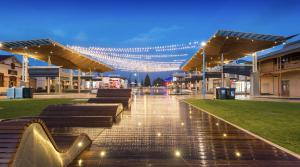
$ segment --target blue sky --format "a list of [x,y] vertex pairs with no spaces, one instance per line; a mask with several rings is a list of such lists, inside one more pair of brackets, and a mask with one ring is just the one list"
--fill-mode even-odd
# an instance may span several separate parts
[[179,1],[160,1],[156,0],[146,1],[141,0],[105,1],[94,1],[90,0],[80,1],[60,1],[56,0],[46,1],[34,1],[30,0],[22,1],[10,0],[10,1],[0,1],[0,14],[1,18],[0,31],[0,41],[6,41],[21,40],[41,38],[51,38],[64,44],[80,45],[85,46],[114,47],[137,47],[179,43],[184,43],[195,40],[199,41],[208,39],[211,35],[219,29],[234,30],[238,31],[285,35],[290,35],[300,32],[300,1],[296,0],[285,0],[279,1],[275,0],[265,1],[258,0],[240,1],[223,0],[219,1],[193,1],[189,0]]

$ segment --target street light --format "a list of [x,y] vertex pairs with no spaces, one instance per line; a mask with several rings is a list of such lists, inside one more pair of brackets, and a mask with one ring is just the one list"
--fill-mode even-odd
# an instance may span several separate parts
[[0,48],[4,47],[3,46],[3,45],[0,41]]
[[206,46],[206,42],[202,41],[201,44],[202,48],[202,52],[203,62],[202,62],[203,64],[202,69],[203,67],[202,72],[203,72],[202,77],[202,92],[203,98],[205,98],[206,92],[206,79],[205,75],[206,71],[205,66],[206,68],[205,61],[205,49],[204,47]]

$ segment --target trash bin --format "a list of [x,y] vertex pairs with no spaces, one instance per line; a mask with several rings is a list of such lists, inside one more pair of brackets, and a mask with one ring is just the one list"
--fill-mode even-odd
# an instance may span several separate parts
[[15,89],[15,98],[23,98],[23,87],[18,87],[16,88]]
[[227,94],[226,92],[227,99],[235,99],[235,88],[227,88]]
[[222,87],[218,87],[217,89],[216,87],[216,99],[226,99],[226,88]]
[[23,88],[23,98],[33,98],[33,88]]
[[8,88],[7,91],[7,98],[10,99],[14,99],[15,97],[15,89],[13,86],[12,88]]
[[220,99],[220,88],[218,86],[216,89],[216,96],[215,94],[216,98],[216,99]]

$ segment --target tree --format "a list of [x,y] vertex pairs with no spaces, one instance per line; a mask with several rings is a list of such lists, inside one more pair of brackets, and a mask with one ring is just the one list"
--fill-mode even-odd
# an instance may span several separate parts
[[159,77],[157,78],[153,81],[153,85],[156,86],[164,86],[165,82],[164,80]]
[[144,80],[144,86],[151,86],[151,83],[149,75],[147,74]]

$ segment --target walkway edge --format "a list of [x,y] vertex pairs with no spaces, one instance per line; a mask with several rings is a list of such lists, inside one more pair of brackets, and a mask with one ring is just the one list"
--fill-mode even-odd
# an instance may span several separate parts
[[194,105],[189,103],[184,99],[179,99],[179,101],[182,101],[200,110],[201,111],[202,111],[218,119],[220,119],[220,120],[225,122],[241,130],[248,134],[253,136],[271,145],[289,154],[299,159],[300,161],[300,155],[292,151],[287,149],[272,142],[266,139],[251,132],[243,128],[228,121],[218,116],[211,113],[206,110]]

